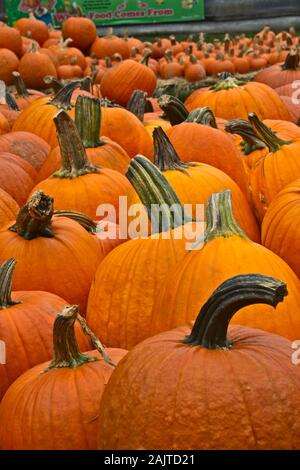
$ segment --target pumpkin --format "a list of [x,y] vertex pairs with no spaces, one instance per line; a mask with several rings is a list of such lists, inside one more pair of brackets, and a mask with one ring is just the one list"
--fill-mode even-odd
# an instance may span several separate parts
[[214,75],[218,75],[222,73],[227,72],[231,74],[235,74],[235,68],[234,64],[221,53],[220,53],[218,54],[217,55],[216,60],[213,65],[212,70],[212,74]]
[[158,59],[163,57],[167,50],[171,49],[172,45],[171,41],[169,39],[165,38],[162,39],[158,38],[151,46],[152,51],[152,55],[154,59]]
[[49,178],[39,183],[32,191],[41,190],[51,196],[55,199],[55,209],[60,210],[72,210],[82,212],[94,219],[98,219],[104,216],[98,212],[98,207],[102,204],[108,204],[113,206],[116,210],[116,216],[118,220],[119,197],[126,194],[129,184],[126,178],[118,172],[107,168],[101,168],[89,162],[78,132],[74,123],[65,111],[61,110],[55,115],[54,120],[57,130],[59,140],[62,163],[61,169]]
[[109,138],[120,145],[126,152],[129,156],[131,158],[138,154],[144,155],[150,158],[153,158],[153,144],[152,139],[143,125],[135,115],[125,109],[118,107],[113,107],[104,100],[101,103],[101,134]]
[[261,222],[268,207],[276,195],[288,184],[300,176],[300,161],[299,157],[300,145],[300,141],[299,137],[289,140],[284,140],[279,137],[254,114],[250,113],[249,118],[260,138],[268,147],[268,153],[256,163],[250,174],[250,186],[253,201],[257,215]]
[[10,130],[10,126],[8,121],[6,117],[1,113],[0,114],[0,135],[2,135],[8,133]]
[[159,73],[162,79],[170,79],[176,77],[181,77],[183,74],[183,67],[178,61],[174,59],[172,50],[167,50],[164,57],[165,57],[166,61],[159,66]]
[[32,133],[19,131],[17,132],[12,132],[6,133],[0,136],[0,153],[5,152],[11,153],[19,157],[27,162],[37,171],[39,171],[47,157],[50,151],[49,145],[41,138]]
[[139,63],[131,59],[128,59],[107,70],[104,75],[101,81],[101,92],[102,96],[115,101],[121,105],[126,106],[134,90],[139,89],[148,93],[148,97],[152,95],[156,87],[157,81],[154,72],[142,63]]
[[19,210],[19,207],[17,203],[8,193],[1,189],[0,190],[0,227],[1,227],[11,220],[15,220],[17,214]]
[[292,119],[287,109],[275,91],[266,85],[261,83],[251,82],[247,83],[241,82],[231,76],[224,79],[222,77],[219,82],[207,91],[199,94],[195,92],[195,99],[193,99],[193,94],[189,97],[189,101],[185,103],[186,107],[190,111],[200,107],[210,107],[216,116],[229,120],[234,119],[247,119],[249,112],[254,112],[262,119],[279,119],[291,121]]
[[[227,326],[241,307],[258,303],[275,307],[283,301],[287,293],[285,284],[276,279],[254,274],[249,274],[228,279],[200,305],[200,312],[193,327],[183,326],[145,340],[130,352],[117,367],[104,393],[100,408],[99,421],[98,450],[166,449],[175,451],[179,449],[194,450],[242,450],[299,449],[300,419],[299,403],[300,371],[291,363],[291,343],[284,338],[261,331],[241,326]],[[257,306],[257,317],[261,306]]]
[[98,242],[77,223],[65,218],[52,218],[53,210],[53,200],[38,190],[31,197],[27,204],[21,208],[14,223],[10,223],[0,228],[0,263],[11,257],[16,258],[17,264],[15,272],[13,286],[13,290],[40,290],[47,291],[65,298],[67,302],[79,304],[84,314],[87,297],[94,274],[102,258]]
[[73,81],[57,92],[57,93],[54,97],[50,99],[46,96],[36,100],[24,109],[13,125],[12,131],[24,131],[31,132],[42,138],[53,148],[57,146],[58,142],[56,134],[56,129],[53,118],[59,109],[66,109],[72,115],[73,113],[71,101],[76,102],[73,93],[76,88],[81,85],[81,81]]
[[0,80],[4,81],[6,85],[12,85],[13,83],[13,72],[18,69],[19,65],[19,60],[15,53],[10,50],[5,48],[1,48],[0,51]]
[[300,108],[299,104],[295,104],[293,98],[286,96],[281,96],[281,100],[283,101],[289,112],[292,118],[292,121],[297,124],[298,122],[299,124],[300,114]]
[[17,105],[20,109],[24,109],[27,105],[41,97],[44,96],[44,93],[37,90],[32,89],[28,90],[20,74],[20,73],[15,71],[13,74],[14,80],[14,84],[16,88],[16,92],[14,93],[14,97],[16,101]]
[[63,79],[66,80],[76,78],[80,78],[84,75],[83,74],[81,67],[77,64],[77,60],[75,56],[73,60],[72,59],[70,65],[61,65],[57,67],[57,74],[59,79]]
[[7,152],[0,152],[0,188],[9,193],[16,201],[20,205],[24,204],[28,196],[34,185],[34,181],[36,173],[32,166],[29,163],[18,156]]
[[1,126],[0,124],[1,133],[9,132],[15,121],[20,114],[20,110],[12,94],[8,90],[3,81],[0,81],[0,102]]
[[232,204],[230,191],[212,195],[207,205],[206,230],[204,237],[204,244],[194,245],[194,249],[175,268],[161,289],[153,308],[152,315],[153,332],[158,333],[182,325],[195,318],[202,304],[220,283],[232,276],[253,272],[260,272],[269,276],[279,276],[288,286],[289,295],[285,303],[278,307],[278,313],[274,314],[268,306],[259,307],[259,315],[252,315],[258,307],[248,307],[240,311],[233,321],[234,323],[260,329],[281,335],[293,340],[298,338],[300,333],[300,318],[299,314],[300,302],[299,279],[287,264],[274,253],[262,246],[251,241],[236,222],[232,212]]
[[188,162],[196,162],[205,163],[215,167],[224,172],[236,182],[247,197],[248,195],[248,183],[244,166],[241,156],[230,136],[220,130],[197,122],[203,120],[203,114],[210,114],[210,110],[206,108],[198,111],[196,116],[191,115],[182,123],[174,126],[166,132],[168,136],[172,145],[173,145],[181,160]]
[[47,84],[43,81],[44,77],[48,75],[56,77],[57,76],[56,69],[53,63],[50,58],[46,55],[40,53],[34,42],[29,52],[26,53],[21,59],[19,65],[19,72],[25,84],[30,88],[47,88]]
[[[1,401],[9,386],[24,372],[32,367],[52,358],[52,330],[55,317],[66,305],[66,301],[55,295],[47,292],[39,291],[22,291],[12,292],[11,285],[12,287],[13,272],[16,262],[12,258],[2,263],[0,267],[0,297],[1,313],[0,318],[1,340],[5,342],[6,348],[6,364],[0,364],[0,399]],[[76,328],[76,334],[81,347],[87,351],[90,347],[89,343],[79,328]]]
[[188,82],[192,82],[204,80],[206,77],[206,73],[205,69],[201,63],[199,62],[195,56],[191,55],[190,60],[186,65],[184,69],[184,74],[185,78]]
[[300,279],[300,269],[299,246],[300,243],[298,221],[299,221],[300,193],[300,179],[297,180],[286,186],[275,198],[270,205],[263,220],[262,227],[262,244],[282,258],[292,268]]
[[[249,204],[246,198],[240,189],[231,178],[221,171],[209,165],[198,163],[188,163],[181,161],[174,148],[162,128],[158,127],[154,131],[153,135],[155,151],[154,163],[164,175],[184,206],[187,214],[196,219],[203,217],[202,213],[197,213],[200,205],[206,204],[212,193],[228,189],[232,191],[233,197],[234,211],[237,219],[250,238],[256,241],[260,240],[259,230],[256,221]],[[141,203],[135,190],[131,187],[127,195],[129,207]],[[131,219],[129,216],[128,220],[130,224]]]
[[84,55],[78,48],[74,47],[70,47],[69,45],[72,40],[67,38],[64,42],[62,39],[58,45],[50,46],[49,49],[44,50],[49,52],[57,66],[62,65],[70,65],[75,58],[78,64],[82,70],[85,70],[87,63]]
[[46,24],[42,21],[36,19],[31,12],[28,18],[21,18],[14,23],[14,27],[19,31],[21,35],[27,37],[36,41],[41,45],[49,38],[49,32]]
[[[127,173],[128,177],[146,208],[152,223],[152,231],[150,237],[138,237],[124,243],[116,248],[107,255],[97,270],[89,296],[87,314],[87,322],[91,329],[98,335],[101,330],[101,337],[106,345],[114,347],[122,347],[129,349],[145,338],[152,335],[151,312],[158,289],[165,277],[186,254],[187,246],[194,241],[197,236],[201,237],[203,230],[203,221],[190,223],[188,218],[184,218],[183,208],[175,193],[159,170],[146,158],[139,156],[132,160]],[[129,226],[128,235],[133,238],[133,230],[138,228],[139,223],[147,225],[149,221],[139,219],[133,225]],[[154,210],[158,204],[163,213],[159,214]]]
[[19,57],[22,55],[22,41],[21,36],[19,31],[14,28],[10,27],[3,23],[1,23],[0,26],[0,48],[3,48],[11,50],[13,52]]
[[[108,380],[114,369],[111,361],[117,363],[126,355],[126,351],[120,350],[107,350],[110,360],[108,364],[96,350],[85,354],[81,352],[77,343],[74,332],[74,325],[78,311],[78,306],[70,306],[63,309],[54,322],[53,333],[53,344],[54,356],[51,362],[45,362],[29,370],[16,381],[6,394],[0,408],[1,423],[4,424],[8,418],[11,428],[0,425],[0,445],[1,449],[46,450],[90,450],[97,448],[97,415],[102,395]],[[26,409],[31,409],[31,420],[28,416],[24,409],[24,404]],[[11,400],[17,405],[11,409]],[[15,428],[22,432],[15,433]]]
[[112,28],[108,28],[108,32],[106,36],[101,38],[96,38],[91,47],[90,53],[94,55],[99,59],[105,58],[107,56],[113,58],[114,53],[119,53],[124,60],[130,57],[130,49],[126,41],[114,35]]
[[68,38],[72,39],[72,46],[73,46],[82,50],[89,48],[96,39],[97,35],[96,27],[93,21],[88,18],[80,17],[69,17],[64,23],[62,28],[62,32],[64,39]]
[[292,49],[289,53],[285,60],[284,64],[277,64],[265,69],[257,74],[254,79],[257,82],[263,83],[274,89],[290,84],[300,79],[300,69],[299,64],[300,60],[300,56],[297,49]]

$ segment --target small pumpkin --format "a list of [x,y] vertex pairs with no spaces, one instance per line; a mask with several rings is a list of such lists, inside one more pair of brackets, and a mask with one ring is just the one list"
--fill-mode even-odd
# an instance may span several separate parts
[[0,23],[0,48],[3,48],[8,49],[15,53],[18,58],[22,55],[22,41],[20,32],[17,29],[10,27],[4,23]]
[[49,38],[49,32],[46,23],[40,20],[36,19],[32,13],[30,12],[29,17],[21,18],[14,23],[14,27],[19,31],[22,36],[28,37],[36,41],[41,45]]
[[4,81],[6,85],[12,85],[13,83],[13,71],[18,70],[19,64],[19,60],[15,53],[14,52],[10,50],[5,48],[1,48],[0,51],[0,80]]
[[88,18],[82,17],[69,17],[64,23],[62,29],[62,34],[65,39],[69,38],[72,39],[72,46],[80,49],[81,50],[85,50],[90,47],[95,40],[97,36],[97,32],[96,27],[93,21]]
[[46,55],[40,53],[36,44],[37,43],[33,43],[31,49],[21,58],[19,66],[19,72],[27,87],[40,89],[43,88],[47,88],[47,85],[44,81],[44,77],[48,75],[56,77],[57,75],[56,69],[53,63],[50,58]]
[[113,58],[114,53],[119,53],[123,59],[128,59],[130,56],[130,49],[126,41],[114,35],[113,34],[113,28],[108,28],[107,35],[101,38],[96,38],[92,45],[90,50],[91,54],[93,54],[99,59],[105,58],[107,56]]

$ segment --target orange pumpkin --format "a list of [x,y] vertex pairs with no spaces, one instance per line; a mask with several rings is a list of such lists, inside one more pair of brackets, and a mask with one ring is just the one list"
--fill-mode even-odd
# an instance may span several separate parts
[[13,83],[13,72],[17,70],[19,66],[19,60],[15,53],[8,49],[2,48],[0,50],[0,80],[4,81],[6,85],[12,85]]
[[94,55],[99,59],[105,58],[106,56],[112,58],[115,53],[119,53],[124,60],[130,57],[130,49],[126,41],[114,35],[112,28],[108,28],[108,32],[106,36],[101,38],[96,38],[91,47],[90,53]]
[[21,205],[25,203],[29,194],[33,187],[36,173],[32,166],[28,162],[16,155],[6,152],[0,152],[0,188],[7,192]]
[[[116,364],[125,356],[127,351],[121,350],[108,350],[104,352],[106,360],[96,350],[85,354],[81,352],[77,343],[74,332],[74,326],[78,311],[78,306],[71,306],[63,309],[54,322],[53,333],[53,347],[54,353],[52,361],[41,364],[28,371],[18,379],[9,390],[1,404],[0,413],[2,425],[8,419],[11,426],[10,430],[0,425],[0,445],[1,449],[70,450],[91,450],[96,448],[96,442],[98,419],[98,410],[104,389],[114,369],[112,364]],[[26,419],[23,406],[30,407],[33,420]],[[18,404],[14,409],[13,416],[9,416],[12,410],[10,404],[11,400]],[[45,407],[49,410],[45,414]],[[17,427],[20,432],[16,434]]]
[[72,46],[84,50],[91,46],[96,39],[97,33],[96,27],[93,21],[88,18],[80,17],[69,17],[64,23],[62,28],[62,32],[64,39],[68,38],[72,39]]
[[15,220],[17,214],[19,210],[19,207],[16,201],[5,191],[1,189],[0,190],[0,227],[1,227],[11,220]]
[[1,23],[0,26],[0,48],[3,48],[11,50],[13,52],[19,57],[22,55],[22,40],[19,31],[14,28],[10,27],[3,23]]
[[44,93],[40,91],[32,89],[28,90],[19,72],[13,72],[14,81],[15,89],[16,87],[16,92],[14,93],[14,97],[16,101],[17,105],[20,109],[24,109],[27,105],[39,98],[45,95],[44,94]]
[[33,44],[29,52],[28,52],[21,58],[19,66],[19,72],[26,86],[30,88],[47,88],[47,85],[44,81],[44,77],[48,75],[52,76],[57,77],[56,69],[53,63],[50,58],[46,55],[40,53],[34,42]]
[[28,37],[36,41],[41,45],[49,38],[49,32],[46,23],[40,20],[37,20],[31,12],[28,18],[21,18],[14,23],[14,27],[19,31],[22,36]]
[[282,64],[277,64],[265,69],[256,75],[254,79],[257,82],[263,83],[269,86],[274,89],[290,84],[300,79],[300,69],[299,64],[300,60],[300,56],[297,49],[292,49],[289,53],[284,63]]

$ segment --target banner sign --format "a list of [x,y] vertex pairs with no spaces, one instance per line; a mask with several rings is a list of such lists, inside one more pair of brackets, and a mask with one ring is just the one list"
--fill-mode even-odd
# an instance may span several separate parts
[[35,17],[53,25],[58,26],[70,16],[85,16],[94,21],[97,26],[125,24],[137,24],[192,21],[200,20],[204,20],[204,0],[104,0],[6,0],[6,9],[10,24],[22,17],[26,17],[31,11]]

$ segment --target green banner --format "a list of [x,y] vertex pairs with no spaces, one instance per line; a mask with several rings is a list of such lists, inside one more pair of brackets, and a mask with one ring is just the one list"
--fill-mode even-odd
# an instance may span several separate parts
[[19,18],[27,16],[31,12],[39,19],[58,26],[68,17],[72,15],[83,15],[93,20],[97,26],[104,26],[106,25],[155,23],[189,21],[204,20],[204,0],[122,0],[79,0],[75,1],[69,0],[6,0],[6,7],[9,20],[11,24]]

